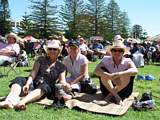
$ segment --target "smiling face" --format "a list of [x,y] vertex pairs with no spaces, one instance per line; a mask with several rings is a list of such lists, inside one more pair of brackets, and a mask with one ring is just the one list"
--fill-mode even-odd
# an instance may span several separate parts
[[75,46],[71,46],[73,45],[69,46],[68,50],[69,56],[73,59],[75,59],[77,55],[79,52],[79,48]]
[[47,52],[49,57],[57,57],[58,56],[60,51],[58,50],[60,49],[54,48],[47,48]]
[[12,44],[16,43],[16,39],[13,35],[9,35],[7,38],[8,44]]
[[48,56],[52,59],[53,57],[53,59],[57,58],[60,52],[61,52],[61,48],[60,43],[58,40],[48,40],[50,41],[46,41],[46,45],[44,45],[44,49]]
[[117,60],[121,60],[123,56],[124,52],[124,49],[120,48],[112,48],[111,51],[111,53],[114,59]]

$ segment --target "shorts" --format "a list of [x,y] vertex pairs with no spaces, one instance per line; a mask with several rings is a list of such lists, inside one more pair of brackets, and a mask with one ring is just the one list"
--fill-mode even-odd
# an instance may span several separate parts
[[[118,94],[121,98],[122,100],[128,97],[132,94],[133,89],[133,85],[135,76],[131,76],[130,79],[130,81],[127,86],[120,91],[119,90]],[[101,80],[100,81],[100,89],[103,95],[106,96],[110,93],[107,89],[103,84]],[[102,68],[105,72],[109,72],[106,68]]]
[[[44,91],[45,95],[42,97],[47,96],[48,98],[52,98],[53,97],[55,92],[53,91],[55,91],[53,86],[51,86],[46,82],[45,81],[41,82],[34,82],[34,80],[32,85],[31,83],[30,90],[38,89],[42,89],[40,90]],[[17,84],[21,86],[21,96],[25,95],[24,94],[23,91],[23,87],[26,83],[28,78],[26,77],[16,77],[16,78],[12,80],[9,86],[10,88],[13,84]]]

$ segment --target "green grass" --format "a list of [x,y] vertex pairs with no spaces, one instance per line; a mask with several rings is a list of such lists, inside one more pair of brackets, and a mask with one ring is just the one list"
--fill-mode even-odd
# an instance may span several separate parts
[[[159,81],[160,75],[160,65],[159,67],[157,63],[156,65],[148,65],[143,68],[139,68],[139,74],[144,75],[148,74],[152,74],[156,79],[152,81],[138,80],[135,79],[134,87],[134,91],[138,91],[140,94],[140,98],[142,93],[147,91],[151,91],[153,95],[153,99],[155,99],[156,106],[153,110],[143,111],[134,111],[131,107],[125,115],[121,116],[113,116],[96,114],[87,112],[83,112],[74,110],[66,109],[60,110],[48,109],[44,109],[43,106],[35,104],[31,104],[27,105],[27,109],[26,111],[18,112],[13,109],[0,109],[0,120],[16,120],[20,119],[27,120],[159,120],[160,118],[159,109],[160,111],[160,79]],[[18,73],[18,74],[13,73],[15,72],[10,72],[8,77],[6,77],[0,78],[0,96],[2,96],[7,95],[7,94],[9,90],[8,85],[10,80],[11,80],[17,76],[26,76],[30,73],[29,72],[25,72],[32,69],[32,62],[29,67],[24,67],[16,68]],[[94,74],[93,72],[95,67],[99,61],[92,63],[89,64],[89,73],[96,84],[98,85],[98,79]],[[4,70],[3,66],[2,68],[1,66],[0,71],[4,72]],[[6,68],[5,68],[6,71],[8,69]]]

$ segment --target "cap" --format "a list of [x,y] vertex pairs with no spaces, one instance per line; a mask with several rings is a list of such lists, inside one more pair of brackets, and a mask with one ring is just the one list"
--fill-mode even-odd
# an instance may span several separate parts
[[79,41],[75,40],[71,40],[70,42],[69,40],[68,46],[74,46],[78,48],[80,44]]

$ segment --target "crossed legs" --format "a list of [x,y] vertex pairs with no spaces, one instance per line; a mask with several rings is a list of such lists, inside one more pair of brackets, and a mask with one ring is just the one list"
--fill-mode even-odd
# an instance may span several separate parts
[[[107,100],[108,98],[108,100],[112,98],[113,97],[114,97],[117,104],[121,104],[122,102],[122,100],[118,93],[119,92],[123,89],[128,85],[130,81],[130,77],[128,76],[124,76],[115,80],[111,80],[101,77],[101,84],[104,86],[108,93],[106,97]],[[116,84],[116,80],[118,80],[119,84]],[[105,91],[104,89],[102,92],[105,92]]]

